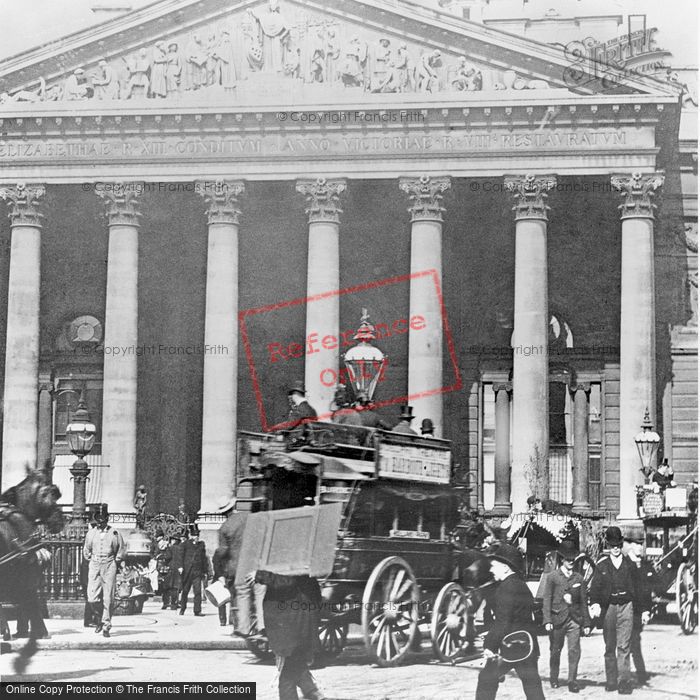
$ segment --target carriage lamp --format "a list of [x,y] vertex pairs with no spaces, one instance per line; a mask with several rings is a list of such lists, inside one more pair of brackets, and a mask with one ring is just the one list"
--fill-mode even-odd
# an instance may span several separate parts
[[77,458],[70,470],[74,483],[74,494],[72,520],[72,524],[83,524],[86,508],[86,483],[90,472],[90,468],[84,458],[94,447],[97,432],[96,427],[91,421],[90,416],[86,408],[84,397],[81,392],[78,407],[66,429],[66,433],[69,449]]
[[643,467],[643,472],[647,477],[651,472],[653,462],[661,439],[658,433],[653,430],[653,425],[650,419],[649,410],[647,407],[642,424],[642,431],[637,434],[634,439]]
[[363,308],[360,325],[353,339],[359,342],[344,354],[344,360],[356,397],[361,392],[367,393],[368,400],[372,400],[375,389],[387,362],[387,358],[382,351],[370,343],[377,338],[375,327],[371,324],[367,310]]

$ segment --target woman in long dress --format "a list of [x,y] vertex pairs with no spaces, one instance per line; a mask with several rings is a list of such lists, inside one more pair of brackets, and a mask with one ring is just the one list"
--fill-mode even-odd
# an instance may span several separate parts
[[159,40],[155,45],[153,56],[153,63],[151,69],[151,95],[154,97],[167,97],[167,86],[166,73],[168,60],[165,49],[165,42]]

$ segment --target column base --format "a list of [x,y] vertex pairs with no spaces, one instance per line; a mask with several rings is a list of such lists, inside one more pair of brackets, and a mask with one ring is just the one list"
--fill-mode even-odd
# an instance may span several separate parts
[[589,503],[585,502],[574,502],[572,507],[574,512],[581,513],[585,513],[591,510]]
[[509,501],[505,503],[496,503],[490,512],[494,515],[510,515],[512,512],[512,505]]

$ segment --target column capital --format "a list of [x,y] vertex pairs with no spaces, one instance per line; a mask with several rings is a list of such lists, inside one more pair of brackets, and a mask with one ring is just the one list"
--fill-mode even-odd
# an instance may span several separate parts
[[99,187],[95,189],[95,193],[105,201],[109,226],[118,225],[125,225],[139,227],[139,214],[137,197],[143,190],[143,183],[116,182],[100,183]]
[[623,198],[623,204],[619,205],[621,219],[632,218],[654,218],[654,211],[656,207],[651,200],[655,190],[664,185],[664,172],[658,172],[646,174],[638,173],[628,174],[611,174],[611,184],[614,189],[620,192]]
[[572,384],[569,388],[569,390],[572,395],[575,395],[577,392],[582,391],[587,394],[589,394],[591,390],[591,382],[579,382]]
[[43,215],[40,210],[41,206],[40,200],[45,194],[45,188],[44,184],[28,183],[18,183],[10,185],[0,184],[0,197],[11,205],[9,215],[12,226],[31,226],[37,228],[41,228]]
[[208,206],[207,211],[207,224],[229,224],[238,225],[241,212],[238,206],[238,198],[245,192],[245,182],[238,180],[227,180],[220,179],[209,181],[195,181],[195,191],[203,197]]
[[296,184],[296,191],[304,195],[307,201],[306,213],[309,223],[322,222],[339,223],[342,210],[340,206],[340,194],[346,190],[346,181],[342,179],[328,179],[321,177],[310,180],[298,180]]
[[494,393],[497,394],[501,391],[504,391],[508,393],[512,393],[512,382],[495,382],[492,386]]
[[528,175],[505,175],[504,183],[506,190],[513,192],[516,203],[512,209],[516,212],[515,217],[516,221],[520,220],[533,219],[547,221],[547,211],[551,208],[546,204],[547,192],[556,186],[556,177],[552,175]]
[[433,177],[426,175],[418,177],[404,177],[399,179],[399,188],[408,195],[412,203],[408,210],[411,215],[411,222],[418,221],[443,221],[442,211],[446,211],[442,205],[443,193],[451,187],[451,179],[446,176]]

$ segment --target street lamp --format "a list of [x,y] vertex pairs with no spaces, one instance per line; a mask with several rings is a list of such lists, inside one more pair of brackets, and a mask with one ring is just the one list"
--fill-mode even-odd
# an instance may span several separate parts
[[66,434],[69,447],[71,451],[77,458],[70,470],[74,481],[74,496],[72,520],[73,525],[83,524],[86,508],[86,484],[90,469],[84,458],[94,447],[97,432],[96,427],[91,421],[90,416],[86,408],[83,393],[81,392],[78,407],[66,429]]
[[376,338],[376,332],[374,327],[370,322],[367,310],[363,308],[360,326],[353,339],[359,341],[357,345],[350,348],[344,355],[344,360],[356,397],[362,392],[366,393],[368,400],[372,400],[376,385],[380,377],[387,359],[383,352],[378,348],[369,343]]
[[637,434],[634,439],[643,467],[642,471],[647,478],[652,470],[652,465],[655,460],[655,456],[661,439],[658,433],[653,430],[653,425],[650,419],[649,410],[647,406],[641,427],[642,431]]

